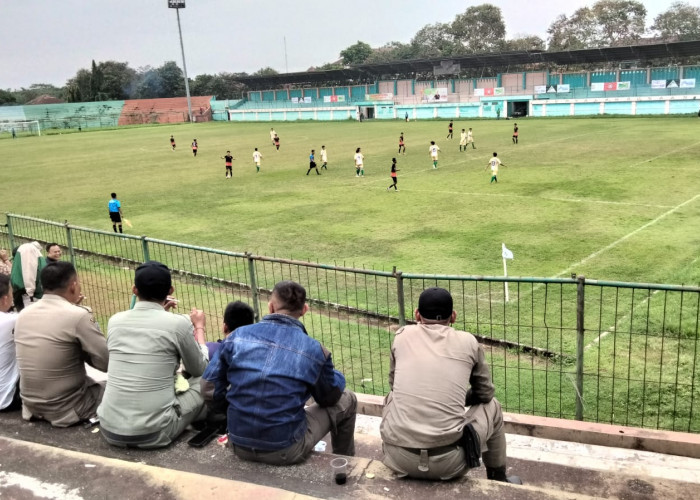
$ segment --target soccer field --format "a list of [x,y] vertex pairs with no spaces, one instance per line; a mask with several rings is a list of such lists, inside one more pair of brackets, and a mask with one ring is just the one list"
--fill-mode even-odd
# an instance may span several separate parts
[[[116,191],[135,234],[231,250],[332,263],[426,273],[502,275],[501,242],[516,254],[508,269],[510,275],[553,277],[579,273],[591,278],[627,281],[699,283],[696,261],[700,239],[700,140],[696,136],[697,117],[657,118],[519,119],[520,144],[511,143],[513,120],[455,120],[455,139],[446,139],[447,121],[392,122],[206,123],[78,132],[0,141],[1,210],[110,230],[106,207],[110,192]],[[309,151],[315,148],[318,166],[322,144],[328,151],[328,171],[306,176]],[[459,130],[472,126],[477,149],[459,152]],[[503,162],[496,185],[485,168],[494,150]],[[365,154],[365,177],[356,179],[353,158],[356,146]],[[398,192],[388,192],[391,157],[398,156]],[[233,179],[225,179],[223,154],[230,149],[235,159]],[[438,170],[433,170],[427,148],[433,139],[441,149]],[[261,172],[257,174],[251,157],[255,146],[263,153]],[[407,154],[396,156],[399,133],[405,134]],[[268,137],[272,125],[282,140],[277,152]],[[199,144],[198,156],[193,158],[189,145],[195,137]],[[169,135],[175,135],[178,150],[170,151]]]

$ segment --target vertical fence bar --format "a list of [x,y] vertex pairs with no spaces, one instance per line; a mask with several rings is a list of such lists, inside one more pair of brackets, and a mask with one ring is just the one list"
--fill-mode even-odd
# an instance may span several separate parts
[[8,214],[7,216],[6,214],[6,219],[8,231],[8,237],[10,245],[10,250],[9,248],[10,253],[14,250],[15,246],[13,231],[12,222],[12,217]]
[[583,421],[583,398],[584,352],[584,319],[585,297],[585,276],[577,276],[577,301],[576,310],[577,332],[576,378],[576,420]]
[[253,301],[254,317],[256,322],[260,320],[259,293],[256,276],[255,265],[255,259],[250,253],[246,252],[246,257],[248,261],[250,280],[251,294]]
[[399,327],[402,327],[406,325],[405,310],[405,305],[404,290],[402,272],[396,270],[396,267],[394,267],[393,272],[396,279],[397,291],[398,319],[399,317]]
[[148,241],[146,236],[142,236],[141,239],[144,262],[146,262],[150,261],[150,255],[149,250]]
[[65,221],[66,239],[67,245],[70,257],[71,264],[75,267],[76,265],[75,255],[72,237],[72,232],[67,220]]

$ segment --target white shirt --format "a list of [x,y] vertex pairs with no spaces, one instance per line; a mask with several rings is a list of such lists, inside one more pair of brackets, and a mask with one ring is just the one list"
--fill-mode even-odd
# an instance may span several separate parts
[[262,155],[259,151],[255,151],[253,154],[253,158],[255,163],[257,164],[260,163],[262,156]]
[[362,166],[363,164],[363,159],[364,157],[362,153],[356,153],[354,157],[355,159],[356,166]]
[[437,159],[438,155],[438,151],[441,149],[436,145],[431,145],[429,149],[430,155],[433,158]]
[[11,403],[15,393],[17,382],[19,378],[19,373],[16,356],[13,331],[18,315],[17,313],[6,313],[0,312],[0,409],[4,409]]
[[321,161],[326,162],[327,160],[327,151],[324,149],[322,149],[321,152]]

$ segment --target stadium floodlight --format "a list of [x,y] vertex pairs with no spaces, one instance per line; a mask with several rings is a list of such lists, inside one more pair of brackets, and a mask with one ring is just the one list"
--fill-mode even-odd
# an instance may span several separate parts
[[184,47],[179,13],[179,9],[185,8],[185,0],[168,0],[168,7],[176,10],[177,20],[182,55],[183,67],[188,110],[189,121],[192,122],[193,120],[189,87],[186,67]]

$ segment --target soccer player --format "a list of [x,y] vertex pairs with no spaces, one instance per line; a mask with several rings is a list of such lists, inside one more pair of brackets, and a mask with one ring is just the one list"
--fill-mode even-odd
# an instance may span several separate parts
[[498,183],[497,177],[499,166],[503,166],[506,167],[506,165],[502,163],[498,157],[496,152],[493,153],[493,158],[491,158],[485,169],[486,171],[490,166],[491,170],[491,178],[490,183],[494,182]]
[[253,155],[253,159],[256,167],[256,173],[260,171],[261,159],[263,156],[258,150],[258,148],[255,148]]
[[111,198],[108,203],[108,207],[110,218],[112,222],[114,232],[117,233],[117,225],[119,230],[118,233],[123,233],[122,226],[122,221],[123,213],[121,209],[121,204],[117,197],[116,193],[111,193]]
[[321,160],[323,163],[321,167],[321,169],[326,169],[327,171],[327,152],[325,148],[325,145],[322,145],[321,156]]
[[198,145],[196,137],[191,144],[193,155],[195,158],[197,155]]
[[398,153],[396,154],[401,154],[403,150],[403,152],[404,156],[405,154],[405,148],[404,135],[402,131],[399,138],[399,144]]
[[364,169],[363,164],[364,156],[361,152],[361,148],[358,147],[354,156],[355,163],[356,167],[356,177],[360,177],[360,176],[364,177]]
[[[408,122],[409,122],[409,114],[407,111],[405,114],[405,121]],[[699,111],[699,115],[700,117],[700,113]]]
[[[477,149],[475,147],[475,145],[472,132],[472,128],[469,128],[467,135],[467,145],[470,144],[472,145],[473,149]],[[466,148],[465,146],[465,150],[466,152]]]
[[460,135],[460,141],[459,148],[460,152],[465,151],[466,153],[467,138],[467,134],[465,130],[466,129],[462,129]]
[[429,154],[433,163],[433,168],[437,170],[438,160],[438,153],[440,149],[435,143],[435,141],[431,141],[431,145],[429,148]]
[[173,135],[171,135],[170,139],[170,143],[173,151],[175,151],[176,147],[176,145],[175,140]]
[[397,162],[396,158],[392,158],[391,173],[390,173],[392,180],[393,184],[386,188],[388,192],[392,187],[397,191],[398,191],[397,186],[397,172],[400,170],[396,168],[397,164]]
[[234,159],[232,156],[230,151],[227,151],[225,156],[224,156],[220,158],[225,159],[226,171],[226,175],[225,173],[226,178],[232,178],[232,162]]
[[517,123],[514,123],[514,127],[513,131],[512,140],[514,144],[518,144],[518,128]]
[[317,175],[321,175],[320,174],[318,170],[317,165],[315,161],[315,150],[312,149],[309,158],[309,168],[306,174],[308,176],[311,170],[315,168]]
[[446,138],[448,139],[452,139],[453,137],[453,122],[451,119],[448,126],[448,134]]
[[273,144],[275,145],[277,151],[278,149],[279,151],[280,144],[280,140],[277,134],[275,133],[273,140]]
[[277,135],[273,127],[272,129],[271,127],[270,132],[270,140],[271,140],[273,145],[275,145],[275,136]]

